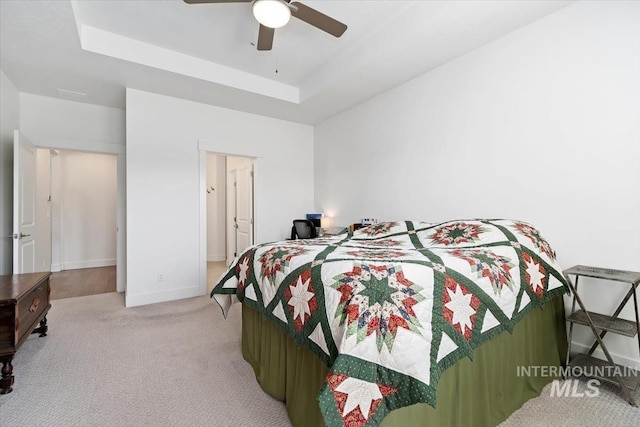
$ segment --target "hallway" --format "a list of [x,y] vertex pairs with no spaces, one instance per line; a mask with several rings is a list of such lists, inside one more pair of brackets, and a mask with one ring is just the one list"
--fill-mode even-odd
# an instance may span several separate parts
[[68,270],[52,273],[50,280],[51,288],[51,300],[77,297],[112,292],[116,292],[116,266]]
[[[68,270],[52,273],[50,281],[51,285],[51,300],[69,298],[113,292],[116,292],[116,266]],[[226,269],[225,261],[219,262],[207,262],[207,295],[208,296],[222,274]]]
[[207,296],[209,296],[213,288],[216,284],[221,275],[226,271],[226,265],[224,261],[217,262],[213,262],[209,261],[211,262],[207,262]]

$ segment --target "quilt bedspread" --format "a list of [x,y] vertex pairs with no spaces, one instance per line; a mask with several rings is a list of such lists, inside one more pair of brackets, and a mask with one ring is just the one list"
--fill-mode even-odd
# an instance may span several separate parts
[[335,237],[303,240],[291,240],[252,246],[238,256],[211,293],[226,314],[235,297],[278,325],[300,345],[306,346],[330,368],[318,398],[326,426],[378,425],[390,410],[420,402],[436,405],[436,387],[443,372],[461,358],[472,357],[475,348],[503,331],[510,331],[528,312],[568,289],[553,250],[536,228],[523,221],[499,220],[458,220],[435,224],[415,221],[385,222]]

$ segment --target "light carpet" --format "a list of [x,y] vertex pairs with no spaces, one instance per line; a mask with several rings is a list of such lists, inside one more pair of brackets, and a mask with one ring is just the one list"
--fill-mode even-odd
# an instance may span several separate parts
[[[14,359],[15,384],[13,393],[0,396],[0,427],[52,426],[198,426],[291,427],[284,405],[265,394],[256,382],[252,369],[242,358],[240,343],[240,307],[233,307],[227,320],[223,319],[220,309],[207,297],[202,297],[125,309],[122,294],[113,293],[53,301],[48,318],[49,332],[47,337],[30,336]],[[627,405],[615,387],[602,386],[596,398],[551,398],[549,385],[539,397],[528,402],[501,426],[640,426],[640,410]]]

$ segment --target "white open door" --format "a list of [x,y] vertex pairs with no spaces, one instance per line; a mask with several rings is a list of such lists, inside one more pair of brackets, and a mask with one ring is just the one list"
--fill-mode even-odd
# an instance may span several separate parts
[[36,147],[28,141],[26,137],[15,129],[14,134],[14,168],[13,211],[13,274],[31,273],[35,271],[36,225]]
[[238,168],[236,174],[236,218],[237,225],[236,232],[236,249],[237,253],[241,253],[244,249],[253,244],[253,177],[252,164],[248,162],[250,164]]
[[253,243],[253,164],[248,158],[246,161],[236,168],[227,170],[227,266],[231,263],[236,256]]

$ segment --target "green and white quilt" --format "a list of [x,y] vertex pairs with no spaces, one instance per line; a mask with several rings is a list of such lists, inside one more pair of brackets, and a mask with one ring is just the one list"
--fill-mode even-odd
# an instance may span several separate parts
[[438,380],[446,369],[463,357],[472,357],[475,348],[503,331],[510,331],[527,313],[568,290],[553,249],[534,227],[526,223],[508,220],[457,220],[438,224],[410,221],[380,223],[346,234],[329,238],[284,241],[252,246],[239,255],[211,293],[226,314],[235,298],[262,313],[265,318],[277,324],[300,345],[307,347],[331,369],[317,399],[327,426],[377,426],[390,410],[420,402],[435,406]]

